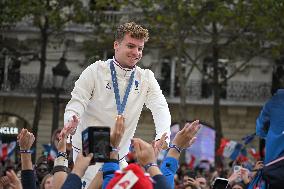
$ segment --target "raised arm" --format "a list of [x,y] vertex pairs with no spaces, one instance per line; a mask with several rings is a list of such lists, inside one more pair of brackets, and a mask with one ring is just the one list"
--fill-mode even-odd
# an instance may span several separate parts
[[141,139],[137,138],[135,138],[132,140],[132,144],[136,153],[138,161],[150,175],[153,179],[155,182],[154,189],[158,188],[169,189],[172,187],[168,184],[167,179],[162,173],[156,163],[156,158],[154,150],[152,146],[152,145],[149,144]]
[[76,115],[79,119],[85,110],[92,96],[93,91],[95,88],[95,78],[97,74],[96,73],[96,64],[91,64],[93,65],[88,66],[81,74],[79,78],[75,83],[75,87],[71,93],[72,96],[71,99],[66,106],[64,116],[64,123],[65,125],[68,121],[72,120],[73,115]]
[[64,183],[61,188],[62,189],[78,189],[82,187],[81,179],[90,163],[91,159],[92,159],[93,155],[92,153],[88,154],[88,156],[84,157],[82,153],[83,152],[80,152],[77,157],[72,171],[67,177]]
[[21,161],[21,169],[22,167],[21,175],[21,179],[22,185],[24,189],[36,189],[36,183],[35,176],[32,164],[31,155],[31,147],[35,139],[34,135],[31,133],[26,129],[22,129],[20,133],[17,137],[18,142],[20,147]]
[[68,163],[66,149],[66,143],[67,137],[76,127],[76,126],[72,124],[68,124],[64,126],[64,127],[61,131],[57,148],[58,152],[57,158],[55,159],[53,173],[54,174],[53,179],[54,182],[53,187],[55,189],[60,189],[65,181],[67,177]]
[[196,138],[195,136],[201,127],[198,120],[195,121],[191,123],[186,123],[182,130],[178,132],[170,145],[170,147],[167,156],[164,160],[161,165],[161,170],[162,172],[167,178],[168,183],[172,186],[173,189],[174,185],[174,175],[175,175],[178,168],[178,159],[179,161],[181,151],[188,148],[195,142]]
[[[110,152],[110,158],[111,158],[113,162],[104,163],[103,167],[102,168],[103,173],[97,173],[99,174],[103,174],[103,179],[102,188],[106,188],[106,187],[111,179],[114,177],[114,172],[117,170],[119,170],[118,157],[118,148],[121,141],[121,139],[125,131],[125,124],[124,126],[125,121],[124,117],[120,115],[119,114],[116,118],[116,122],[114,127],[112,128],[111,133],[110,139],[111,145],[114,150]],[[100,175],[96,175],[95,180],[93,180],[89,187],[90,188],[97,188],[98,185],[100,185],[100,180],[99,183],[94,181],[99,180]]]

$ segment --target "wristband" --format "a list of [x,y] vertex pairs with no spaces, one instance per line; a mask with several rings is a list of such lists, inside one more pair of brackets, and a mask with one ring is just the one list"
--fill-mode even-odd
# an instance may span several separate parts
[[174,144],[170,144],[169,147],[169,148],[173,148],[176,149],[180,154],[183,149]]
[[20,153],[32,153],[32,151],[30,150],[20,150]]
[[57,154],[57,157],[63,157],[67,159],[68,157],[66,152],[60,152],[60,150]]
[[149,163],[144,166],[145,171],[146,171],[152,166],[156,166],[157,167],[159,166],[155,163]]
[[53,170],[51,172],[53,175],[57,172],[64,172],[68,173],[68,167],[65,166],[61,166],[57,165],[59,166],[54,166]]
[[63,166],[68,167],[68,160],[65,158],[61,156],[59,157],[57,157],[54,161],[54,167],[57,166]]

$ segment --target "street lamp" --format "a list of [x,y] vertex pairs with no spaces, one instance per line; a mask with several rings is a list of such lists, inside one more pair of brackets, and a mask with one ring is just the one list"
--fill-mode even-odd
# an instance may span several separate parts
[[51,136],[58,127],[59,115],[59,98],[60,92],[64,89],[65,81],[68,76],[70,72],[70,71],[66,65],[66,58],[64,57],[65,53],[64,53],[59,62],[56,66],[52,68],[53,78],[53,89],[55,96],[54,100],[53,101],[53,116],[52,125]]

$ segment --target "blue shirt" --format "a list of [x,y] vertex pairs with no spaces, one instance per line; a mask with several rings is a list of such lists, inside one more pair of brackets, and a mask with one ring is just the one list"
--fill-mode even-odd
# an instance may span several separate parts
[[[262,109],[262,110],[259,116],[256,121],[256,134],[261,137],[265,139],[266,139],[266,147],[265,158],[264,162],[265,164],[270,162],[280,157],[280,156],[284,154],[284,89],[278,89],[276,93],[272,96],[270,100],[268,100]],[[267,133],[263,130],[264,127],[268,122],[270,126],[269,129]]]
[[163,161],[160,168],[161,171],[166,178],[169,185],[172,189],[174,188],[174,177],[176,173],[179,166],[179,164],[178,160],[172,157],[166,157]]

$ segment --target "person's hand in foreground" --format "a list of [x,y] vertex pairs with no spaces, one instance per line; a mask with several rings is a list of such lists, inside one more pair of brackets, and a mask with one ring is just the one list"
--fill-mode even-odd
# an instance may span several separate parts
[[195,120],[194,122],[190,123],[186,123],[183,129],[178,132],[173,140],[172,144],[176,145],[177,146],[182,149],[185,149],[189,147],[193,144],[196,139],[196,137],[195,136],[201,127],[200,123],[199,125],[199,120]]
[[167,137],[168,139],[167,133],[164,133],[161,138],[161,139],[154,141],[152,141],[152,148],[153,146],[155,153],[156,158],[162,149],[166,149],[168,146],[167,142],[166,141]]
[[80,152],[77,157],[73,168],[72,173],[76,174],[77,175],[81,178],[82,178],[82,177],[85,173],[85,172],[88,167],[93,156],[93,153],[88,154],[85,158],[85,156],[83,156],[82,152]]
[[22,185],[21,182],[13,170],[10,170],[6,172],[6,176],[7,175],[9,179],[9,183],[10,189],[22,189]]

